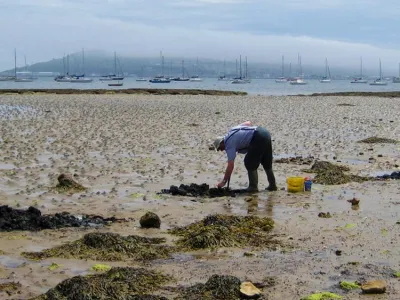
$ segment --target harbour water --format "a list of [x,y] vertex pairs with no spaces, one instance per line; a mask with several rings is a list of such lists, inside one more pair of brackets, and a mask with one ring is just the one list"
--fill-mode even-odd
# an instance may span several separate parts
[[124,78],[122,87],[108,87],[109,81],[103,82],[96,78],[90,83],[74,83],[56,82],[52,78],[46,77],[40,78],[31,82],[24,82],[4,81],[0,82],[0,89],[119,89],[142,88],[182,89],[203,89],[224,90],[243,91],[253,95],[290,95],[320,93],[347,92],[372,92],[395,91],[400,91],[400,83],[394,83],[390,82],[385,86],[372,86],[368,84],[353,84],[346,80],[333,80],[328,83],[320,83],[319,80],[307,80],[307,85],[292,85],[287,82],[283,83],[276,83],[274,79],[252,79],[251,83],[241,84],[232,84],[231,81],[220,81],[216,78],[204,78],[203,81],[195,82],[188,81],[186,82],[179,82],[171,81],[171,83],[154,84],[147,81],[138,81],[133,77]]

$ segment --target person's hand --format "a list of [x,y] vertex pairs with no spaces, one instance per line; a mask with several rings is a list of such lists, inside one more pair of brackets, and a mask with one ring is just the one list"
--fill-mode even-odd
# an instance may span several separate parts
[[226,182],[224,181],[222,181],[218,183],[217,186],[219,188],[221,188],[225,186]]

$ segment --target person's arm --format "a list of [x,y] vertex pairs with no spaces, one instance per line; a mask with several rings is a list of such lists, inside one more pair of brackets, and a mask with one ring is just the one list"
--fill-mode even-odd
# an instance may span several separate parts
[[229,180],[232,174],[234,167],[234,160],[230,160],[232,161],[228,161],[227,166],[225,172],[224,179],[216,185],[220,188],[224,187]]
[[247,121],[245,122],[239,125],[242,126],[252,126],[252,125],[251,121]]

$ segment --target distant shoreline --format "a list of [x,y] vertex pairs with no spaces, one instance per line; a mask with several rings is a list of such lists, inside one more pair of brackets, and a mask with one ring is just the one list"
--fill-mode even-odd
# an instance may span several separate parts
[[70,94],[96,94],[100,95],[109,94],[139,94],[162,95],[204,95],[227,96],[231,96],[235,95],[242,96],[248,95],[247,92],[234,91],[214,90],[190,89],[144,89],[138,88],[140,89],[0,89],[0,95],[3,94],[59,94],[63,95]]
[[400,98],[400,91],[386,91],[384,92],[342,92],[322,93],[314,93],[306,95],[303,94],[295,96],[305,96],[309,97],[324,96],[359,96],[370,97],[375,96],[373,97],[393,98]]

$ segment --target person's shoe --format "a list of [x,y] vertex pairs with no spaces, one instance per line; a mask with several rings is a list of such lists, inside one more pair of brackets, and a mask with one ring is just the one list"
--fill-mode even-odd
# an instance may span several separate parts
[[268,191],[277,191],[278,189],[276,185],[270,185],[265,189]]
[[249,185],[247,189],[245,190],[248,192],[258,192],[258,174],[257,170],[253,170],[255,171],[248,171]]

